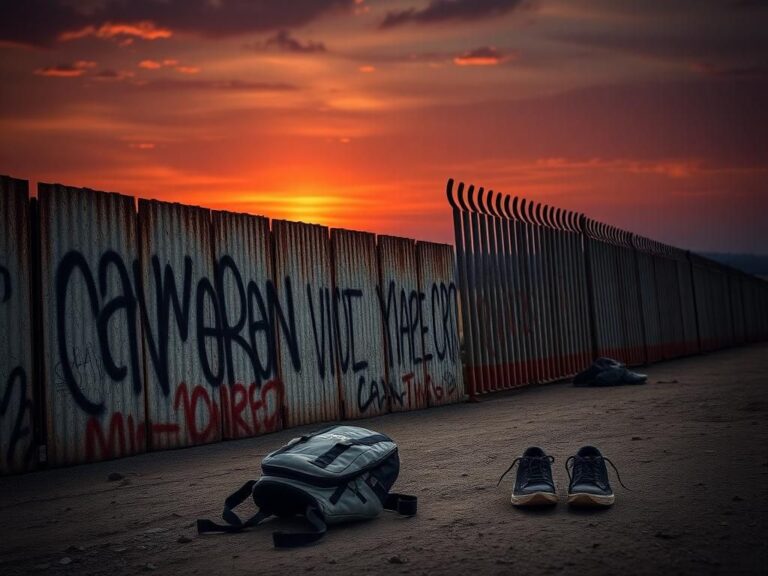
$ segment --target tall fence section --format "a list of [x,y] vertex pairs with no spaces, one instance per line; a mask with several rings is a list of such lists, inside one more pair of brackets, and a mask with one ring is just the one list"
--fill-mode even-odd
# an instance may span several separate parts
[[768,282],[694,254],[631,233],[566,210],[450,181],[446,192],[453,211],[467,392],[471,395],[563,378],[577,373],[598,356],[611,356],[633,366],[768,339]]
[[338,419],[351,419],[460,401],[464,396],[458,329],[454,253],[451,246],[224,212],[83,189],[40,184],[37,198],[30,198],[26,181],[0,176],[0,474],[26,471],[41,465],[57,466],[252,436],[287,427]]
[[418,409],[460,401],[463,397],[566,377],[580,371],[598,355],[611,356],[634,365],[768,339],[768,283],[699,256],[554,207],[449,181],[447,193],[453,212],[457,258],[451,246],[149,200],[58,185],[39,184],[38,198],[30,198],[27,181],[0,177],[0,474],[120,457],[138,453],[254,436],[286,427]]

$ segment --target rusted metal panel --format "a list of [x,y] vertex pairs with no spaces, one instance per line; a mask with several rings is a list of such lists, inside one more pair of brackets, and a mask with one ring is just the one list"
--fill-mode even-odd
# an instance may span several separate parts
[[392,411],[410,410],[427,407],[429,394],[423,371],[424,351],[420,332],[423,315],[423,301],[419,290],[415,242],[411,239],[388,236],[378,236],[378,249],[380,272],[380,294],[384,328],[384,336],[387,364],[387,377],[390,389],[390,407]]
[[31,469],[35,464],[33,434],[33,419],[35,414],[33,389],[32,328],[32,297],[30,271],[30,231],[28,182],[0,175],[0,451],[0,474],[21,472]]
[[47,414],[48,460],[54,465],[100,460],[142,452],[146,449],[142,356],[138,305],[133,283],[134,265],[137,259],[136,218],[133,197],[55,185],[39,184],[42,300],[44,384]]
[[279,331],[279,353],[282,378],[285,390],[285,425],[291,426],[339,419],[339,395],[335,349],[334,324],[335,311],[328,229],[323,226],[277,220],[272,225],[276,263],[276,277],[279,283],[278,293],[286,305],[286,322],[288,327]]
[[337,229],[331,229],[331,244],[334,280],[333,304],[333,322],[336,346],[336,360],[343,405],[343,416],[348,419],[374,416],[388,412],[389,394],[386,377],[384,334],[380,302],[377,291],[379,279],[376,245],[376,238],[374,234]]
[[223,351],[225,339],[217,310],[219,305],[215,284],[210,212],[201,208],[157,201],[140,200],[138,217],[140,230],[141,286],[138,291],[141,304],[144,335],[145,380],[147,391],[147,416],[149,424],[149,448],[156,450],[201,444],[220,440],[222,436],[220,394],[219,388],[226,377]]
[[433,406],[457,402],[463,399],[464,393],[461,360],[459,353],[457,321],[457,291],[455,281],[455,264],[452,246],[426,242],[419,242],[416,246],[419,292],[419,331],[422,342],[424,373],[424,381],[429,391],[429,404]]
[[274,311],[282,304],[276,300],[272,247],[269,220],[263,217],[217,211],[212,213],[215,257],[215,279],[214,286],[218,299],[224,369],[224,379],[220,388],[223,434],[223,438],[242,438],[282,429],[283,385],[277,374],[276,328]]

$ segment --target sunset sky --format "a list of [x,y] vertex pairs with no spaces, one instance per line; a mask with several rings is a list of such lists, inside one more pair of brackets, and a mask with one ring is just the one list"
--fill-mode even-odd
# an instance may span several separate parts
[[768,1],[757,0],[0,0],[0,173],[25,178],[356,229],[453,242],[452,221],[443,188],[448,177],[552,203],[676,245],[700,250],[768,252]]

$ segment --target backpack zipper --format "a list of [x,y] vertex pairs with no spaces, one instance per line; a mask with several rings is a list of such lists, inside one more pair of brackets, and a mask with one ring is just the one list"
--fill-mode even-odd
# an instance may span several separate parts
[[352,473],[342,476],[323,478],[308,473],[297,471],[293,469],[269,464],[262,464],[262,470],[265,475],[279,477],[296,480],[309,484],[322,487],[332,487],[352,480],[370,470],[377,468],[386,459],[390,457],[398,451],[396,447],[390,451],[376,461]]

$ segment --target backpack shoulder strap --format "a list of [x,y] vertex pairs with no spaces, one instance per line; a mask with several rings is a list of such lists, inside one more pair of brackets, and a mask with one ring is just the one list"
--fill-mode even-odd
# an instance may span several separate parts
[[311,505],[306,508],[305,517],[312,527],[310,531],[292,533],[282,532],[273,532],[273,543],[276,548],[291,548],[303,546],[313,543],[321,539],[325,534],[327,530],[326,524],[315,505]]
[[384,503],[384,509],[394,511],[401,515],[408,516],[414,516],[417,512],[417,497],[415,496],[397,493],[389,493]]
[[250,480],[226,499],[222,515],[223,520],[228,523],[226,525],[216,524],[210,520],[202,519],[197,519],[197,530],[199,534],[211,532],[238,532],[244,529],[258,524],[272,515],[260,510],[254,515],[244,522],[237,515],[233,510],[251,495],[256,481]]

